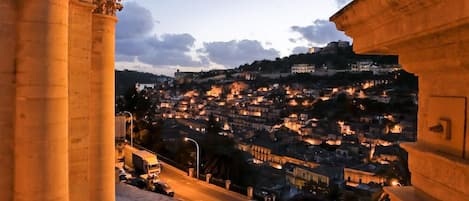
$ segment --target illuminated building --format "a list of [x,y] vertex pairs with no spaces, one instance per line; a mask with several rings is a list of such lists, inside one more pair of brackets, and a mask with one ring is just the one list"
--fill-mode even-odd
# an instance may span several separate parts
[[291,72],[292,74],[305,73],[314,73],[315,71],[315,67],[314,65],[304,64],[296,64],[291,67]]
[[287,169],[287,173],[286,178],[288,182],[294,186],[299,189],[304,189],[306,182],[311,182],[316,190],[319,192],[327,192],[330,186],[334,185],[335,182],[343,180],[343,168],[339,167],[331,167],[323,165],[311,168],[312,167],[307,167],[295,165],[291,164],[291,168]]
[[363,164],[355,167],[345,168],[344,169],[344,178],[346,182],[346,185],[355,187],[359,185],[360,184],[367,184],[372,183],[384,185],[386,179],[382,176],[377,175],[377,173],[380,169],[380,165],[378,164]]

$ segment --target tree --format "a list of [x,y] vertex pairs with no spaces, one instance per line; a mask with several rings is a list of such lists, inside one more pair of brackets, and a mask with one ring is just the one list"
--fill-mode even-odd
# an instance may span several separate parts
[[136,116],[136,119],[140,119],[143,118],[148,111],[151,105],[150,100],[145,96],[143,92],[138,93],[135,87],[131,87],[126,91],[124,95],[123,100],[118,101],[118,103],[122,104],[121,109],[120,107],[118,111],[128,111],[132,113]]
[[333,201],[338,201],[342,195],[342,192],[340,188],[336,185],[332,185],[330,188],[329,192],[327,196],[328,200]]
[[202,152],[202,156],[205,163],[203,168],[203,172],[212,174],[214,178],[229,179],[234,183],[244,185],[252,185],[253,183],[252,171],[243,152],[237,149],[234,140],[228,137],[220,135],[218,134],[221,130],[219,124],[212,115],[207,124],[207,133],[201,142]]
[[175,159],[178,164],[181,164],[186,167],[192,167],[195,162],[192,157],[191,154],[193,151],[194,150],[190,143],[185,143],[181,141],[176,144],[177,148],[176,154],[176,158]]
[[[401,183],[405,185],[409,185],[410,183],[410,172],[408,168],[407,159],[405,155],[404,157],[404,153],[399,153],[398,158],[400,159],[396,161],[392,161],[387,168],[382,169],[376,173],[378,174],[376,175],[382,176],[387,179],[387,183],[389,183],[394,179],[396,179]],[[404,152],[406,151],[401,151]]]
[[326,183],[316,182],[312,180],[305,182],[303,189],[305,191],[309,193],[312,193],[319,196],[324,196],[329,194],[329,190],[331,189],[331,186],[327,185]]
[[165,143],[162,141],[161,137],[162,129],[164,126],[164,121],[160,119],[160,120],[157,121],[156,124],[152,124],[150,128],[149,129],[151,135],[150,139],[151,149],[152,150],[155,152],[160,153],[165,149]]
[[343,197],[343,200],[346,201],[359,201],[359,199],[357,195],[354,194],[356,193],[350,192],[346,192]]

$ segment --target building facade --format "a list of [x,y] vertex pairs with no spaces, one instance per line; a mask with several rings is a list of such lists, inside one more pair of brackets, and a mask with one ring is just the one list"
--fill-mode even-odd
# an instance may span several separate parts
[[320,166],[312,168],[309,167],[293,165],[293,167],[287,170],[286,179],[291,185],[299,189],[303,189],[309,182],[312,186],[318,192],[323,192],[327,193],[331,186],[335,185],[335,182],[342,181],[343,177],[343,169],[340,167],[336,167]]
[[384,185],[386,179],[382,176],[377,175],[375,172],[369,170],[365,170],[356,168],[344,168],[344,178],[346,182],[346,185],[350,186],[355,187],[361,184],[367,184],[372,183],[377,184]]
[[315,71],[315,67],[314,65],[306,64],[296,64],[291,67],[291,72],[292,74],[305,73],[314,73]]

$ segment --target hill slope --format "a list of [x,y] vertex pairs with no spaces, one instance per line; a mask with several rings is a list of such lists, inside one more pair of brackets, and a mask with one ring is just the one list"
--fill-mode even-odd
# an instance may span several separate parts
[[115,73],[115,85],[116,95],[123,95],[130,87],[134,87],[136,83],[156,83],[166,79],[172,79],[170,78],[165,76],[148,73],[127,70],[121,71],[116,70]]
[[313,64],[318,67],[320,67],[324,65],[331,69],[344,69],[348,68],[348,64],[356,63],[357,61],[364,60],[370,60],[376,63],[381,64],[398,64],[398,56],[370,55],[359,55],[354,53],[351,46],[347,47],[330,49],[316,53],[311,53],[291,55],[287,57],[281,58],[277,58],[274,60],[268,60],[254,61],[253,63],[241,65],[239,68],[242,71],[258,71],[267,73],[278,72],[282,73],[286,73],[290,72],[291,66],[295,64]]

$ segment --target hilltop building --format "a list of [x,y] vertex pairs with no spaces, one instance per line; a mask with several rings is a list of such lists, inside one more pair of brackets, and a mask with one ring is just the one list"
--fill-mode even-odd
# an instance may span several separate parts
[[305,73],[314,73],[315,71],[315,67],[314,65],[306,64],[296,64],[291,67],[291,72],[292,74]]
[[137,92],[139,92],[145,89],[154,89],[156,85],[157,84],[150,84],[136,83],[135,86]]
[[178,68],[177,70],[174,75],[175,75],[175,79],[176,83],[180,84],[185,83],[191,83],[194,79],[195,72],[181,72]]

